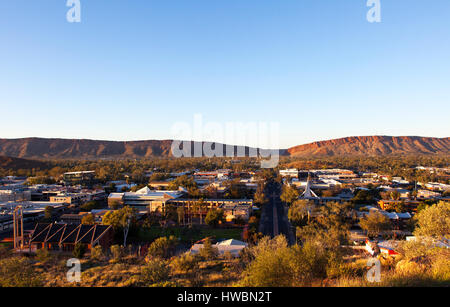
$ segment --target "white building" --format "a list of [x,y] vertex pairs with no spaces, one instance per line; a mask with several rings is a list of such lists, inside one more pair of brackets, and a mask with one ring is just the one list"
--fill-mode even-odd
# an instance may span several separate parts
[[[249,245],[248,244],[244,242],[238,240],[232,239],[224,241],[220,242],[219,242],[213,245],[213,247],[217,248],[219,255],[223,256],[227,252],[231,254],[231,255],[235,257],[239,257],[240,252],[245,248]],[[203,244],[195,244],[190,248],[190,253],[194,254],[198,254],[201,248],[203,248]]]
[[287,169],[283,170],[280,170],[279,172],[280,176],[285,177],[293,177],[298,178],[299,172],[299,170],[297,169]]
[[151,212],[157,211],[164,206],[167,201],[170,200],[179,198],[187,192],[181,188],[176,191],[169,191],[151,190],[147,187],[144,188],[135,192],[111,193],[108,197],[108,204],[112,204],[115,200],[121,204],[137,208],[138,209],[150,209]]

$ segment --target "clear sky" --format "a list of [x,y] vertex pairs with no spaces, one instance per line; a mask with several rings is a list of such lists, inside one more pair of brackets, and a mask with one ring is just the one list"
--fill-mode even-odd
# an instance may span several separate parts
[[67,23],[66,18],[66,0],[0,0],[0,138],[15,138],[28,136],[120,140],[167,139],[172,137],[170,130],[174,123],[182,121],[191,123],[195,114],[202,114],[204,122],[242,122],[255,121],[280,123],[280,147],[287,147],[312,141],[357,135],[411,135],[448,137],[450,132],[450,0],[381,0],[382,23],[370,23],[366,20],[367,0],[81,0],[81,23]]

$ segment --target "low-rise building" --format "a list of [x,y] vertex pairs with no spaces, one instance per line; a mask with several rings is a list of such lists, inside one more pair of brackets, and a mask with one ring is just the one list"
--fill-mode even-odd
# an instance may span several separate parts
[[[186,216],[193,215],[201,214],[204,216],[206,216],[209,210],[213,210],[220,209],[224,211],[225,219],[230,222],[238,218],[243,220],[248,221],[253,209],[253,200],[249,199],[204,199],[200,200],[196,199],[175,199],[167,201],[167,204],[177,207],[183,207]],[[195,207],[200,203],[203,205],[199,208]]]
[[68,172],[63,174],[63,181],[65,186],[76,186],[91,187],[94,185],[95,171],[79,171],[77,172]]
[[164,208],[166,203],[170,200],[176,199],[181,197],[185,194],[185,190],[181,189],[176,191],[169,191],[151,190],[147,187],[144,188],[135,192],[111,193],[108,198],[108,203],[111,207],[111,205],[116,202],[122,205],[127,206],[133,207],[139,210],[149,210],[152,212],[156,211],[160,211]]
[[280,176],[285,177],[289,177],[298,178],[299,176],[299,170],[294,168],[295,169],[288,169],[280,170],[279,172]]
[[28,245],[28,249],[33,252],[42,249],[46,249],[54,251],[63,251],[68,252],[73,251],[76,244],[80,243],[85,245],[88,251],[92,248],[98,245],[102,246],[105,250],[109,248],[113,241],[113,231],[112,226],[102,225],[82,225],[60,224],[37,224],[32,233]]
[[[249,245],[246,243],[238,240],[232,239],[228,240],[227,240],[219,242],[213,245],[214,248],[217,248],[219,255],[223,256],[227,253],[231,254],[231,256],[235,257],[239,257],[241,251],[247,247]],[[190,253],[194,254],[198,254],[201,249],[203,248],[203,244],[195,244],[190,248]]]
[[408,200],[379,200],[378,204],[382,210],[394,210],[399,206],[404,206],[407,211],[411,212],[415,212],[417,211],[417,207],[419,206],[421,202],[419,201],[407,199]]

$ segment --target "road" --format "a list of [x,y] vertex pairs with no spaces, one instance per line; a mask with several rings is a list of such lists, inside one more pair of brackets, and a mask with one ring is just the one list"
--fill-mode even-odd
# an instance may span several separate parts
[[295,240],[294,231],[292,228],[287,216],[288,210],[286,206],[282,202],[280,198],[281,190],[281,185],[276,182],[271,181],[266,184],[265,191],[266,197],[268,198],[269,202],[262,207],[261,218],[259,231],[265,235],[273,238],[281,234],[286,237],[290,245],[295,244]]

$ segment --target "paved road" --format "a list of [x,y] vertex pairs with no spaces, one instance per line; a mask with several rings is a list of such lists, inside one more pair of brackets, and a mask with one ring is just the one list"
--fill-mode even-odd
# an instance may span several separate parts
[[266,236],[275,237],[281,234],[285,236],[290,244],[295,244],[295,239],[293,230],[289,222],[287,215],[288,209],[282,202],[280,198],[281,190],[281,185],[275,182],[268,182],[265,189],[265,193],[269,201],[262,209],[260,227],[259,231]]

